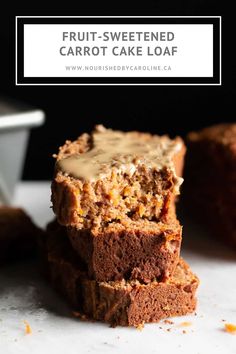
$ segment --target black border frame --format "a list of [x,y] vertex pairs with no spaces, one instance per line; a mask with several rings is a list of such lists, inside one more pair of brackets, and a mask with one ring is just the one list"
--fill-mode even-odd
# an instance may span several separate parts
[[[44,17],[16,16],[16,27],[17,31],[16,42],[16,85],[221,85],[221,16],[205,17],[206,16],[186,17],[138,17],[84,17]],[[104,23],[107,24],[154,24],[213,24],[213,77],[126,77],[41,77],[24,77],[24,24],[85,24],[83,23],[100,24]]]

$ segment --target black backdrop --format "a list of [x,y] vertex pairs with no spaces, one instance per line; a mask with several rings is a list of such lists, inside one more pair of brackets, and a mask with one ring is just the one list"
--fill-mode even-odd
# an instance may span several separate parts
[[[32,131],[25,165],[24,174],[24,179],[51,179],[53,164],[52,153],[56,152],[59,145],[63,143],[65,139],[75,139],[81,132],[91,130],[95,124],[101,123],[108,127],[117,128],[127,130],[133,129],[162,134],[167,133],[173,136],[179,134],[183,136],[190,130],[196,129],[219,122],[235,121],[235,104],[236,100],[235,75],[234,36],[236,32],[234,26],[233,10],[229,8],[225,11],[222,3],[199,0],[200,1],[191,0],[179,2],[153,3],[138,8],[137,2],[134,7],[129,3],[130,8],[118,7],[116,3],[107,5],[97,4],[96,11],[92,4],[87,4],[87,9],[73,6],[71,2],[66,10],[57,3],[55,8],[45,7],[40,3],[13,5],[11,10],[1,12],[0,31],[0,94],[8,95],[25,101],[43,109],[46,114],[46,124],[41,128]],[[14,34],[14,15],[176,15],[222,15],[223,35],[222,40],[223,46],[222,87],[202,86],[169,86],[146,87],[138,86],[107,86],[94,87],[88,86],[31,86],[14,86],[14,47],[15,43]]]

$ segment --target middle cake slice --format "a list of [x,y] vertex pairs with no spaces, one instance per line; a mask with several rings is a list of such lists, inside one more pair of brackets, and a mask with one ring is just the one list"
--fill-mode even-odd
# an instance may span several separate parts
[[111,223],[103,227],[88,229],[78,229],[74,227],[66,227],[67,233],[73,247],[83,261],[87,264],[89,276],[97,281],[107,281],[124,279],[138,280],[144,283],[148,283],[154,280],[163,281],[172,275],[178,262],[181,244],[182,234],[182,229],[173,212],[173,216],[169,218],[168,222],[154,222],[143,219],[135,221]]

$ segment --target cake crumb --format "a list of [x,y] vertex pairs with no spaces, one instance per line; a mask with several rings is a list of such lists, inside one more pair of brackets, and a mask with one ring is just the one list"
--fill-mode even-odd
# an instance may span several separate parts
[[140,331],[142,331],[144,327],[144,323],[141,323],[135,327]]
[[189,322],[185,321],[187,322],[181,322],[179,325],[179,326],[184,327],[188,327],[192,325],[192,324],[193,323]]
[[168,324],[172,325],[175,323],[173,321],[169,320],[167,320],[167,319],[163,321],[164,324]]
[[228,323],[225,323],[224,327],[225,325],[225,331],[231,334],[236,334],[236,325]]
[[87,321],[88,319],[86,315],[81,313],[77,311],[72,311],[72,315],[77,318],[81,319],[83,321]]
[[26,335],[31,334],[32,334],[32,330],[30,325],[29,324],[26,320],[24,320],[25,328],[25,334],[28,334]]
[[171,328],[167,328],[166,331],[170,332],[171,330]]
[[227,320],[223,319],[220,321],[224,322]]
[[186,330],[183,330],[182,333],[185,334],[187,333]]

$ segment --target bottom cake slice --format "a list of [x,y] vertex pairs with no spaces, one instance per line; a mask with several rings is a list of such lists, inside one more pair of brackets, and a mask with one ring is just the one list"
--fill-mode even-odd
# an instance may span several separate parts
[[48,234],[44,249],[46,253],[47,265],[48,274],[53,286],[65,295],[74,308],[86,315],[89,318],[107,322],[112,325],[135,326],[149,322],[156,322],[164,318],[181,315],[185,315],[194,311],[196,307],[196,302],[195,293],[199,283],[198,279],[192,272],[183,259],[180,259],[173,276],[164,282],[160,282],[154,281],[148,284],[143,284],[138,281],[125,281],[127,280],[104,282],[97,282],[88,278],[85,265],[78,260],[78,256],[72,248],[68,239],[65,235],[65,228],[52,223],[48,229]]

